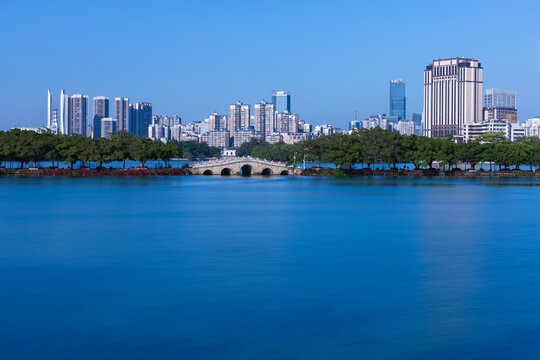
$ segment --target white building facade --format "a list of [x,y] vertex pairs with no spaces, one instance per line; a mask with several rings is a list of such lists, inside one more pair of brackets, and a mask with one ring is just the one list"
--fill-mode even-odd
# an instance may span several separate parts
[[424,135],[428,137],[441,137],[461,135],[465,124],[480,123],[483,119],[482,113],[483,75],[483,68],[477,59],[453,58],[452,59],[434,60],[432,64],[428,65],[424,73]]

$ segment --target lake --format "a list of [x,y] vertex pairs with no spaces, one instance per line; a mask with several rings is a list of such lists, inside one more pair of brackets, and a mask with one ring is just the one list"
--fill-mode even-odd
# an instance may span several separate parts
[[479,359],[540,359],[540,179],[320,178],[314,177],[232,178],[210,177],[122,178],[0,178],[0,358],[5,359]]

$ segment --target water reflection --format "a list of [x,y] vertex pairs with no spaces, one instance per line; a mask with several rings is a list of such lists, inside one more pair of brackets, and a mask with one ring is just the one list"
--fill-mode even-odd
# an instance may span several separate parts
[[539,224],[536,208],[540,197],[536,179],[289,178],[151,177],[147,178],[31,179],[0,178],[0,307],[0,353],[6,358],[35,359],[46,353],[54,359],[93,359],[105,353],[112,358],[178,358],[273,359],[279,358],[322,359],[516,358],[536,358],[540,354],[535,335],[540,329],[540,245],[536,231]]

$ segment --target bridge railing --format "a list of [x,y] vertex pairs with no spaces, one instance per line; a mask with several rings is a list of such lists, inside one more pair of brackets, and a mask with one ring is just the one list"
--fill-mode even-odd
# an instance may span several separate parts
[[279,162],[266,160],[257,158],[247,157],[237,157],[231,158],[226,160],[222,159],[206,161],[196,162],[192,164],[192,167],[205,166],[222,165],[241,162],[247,161],[250,162],[254,162],[272,165],[283,167],[287,167],[285,162]]

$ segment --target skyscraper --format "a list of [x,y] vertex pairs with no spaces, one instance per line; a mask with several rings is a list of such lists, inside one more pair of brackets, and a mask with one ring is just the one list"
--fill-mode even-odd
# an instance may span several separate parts
[[250,113],[250,106],[242,104],[239,100],[234,105],[230,105],[230,109],[229,128],[230,132],[233,132],[237,130],[245,129],[249,129]]
[[289,91],[273,91],[272,94],[272,102],[274,105],[274,109],[276,113],[283,113],[286,111],[291,112],[291,96]]
[[453,58],[452,59],[434,60],[432,64],[428,65],[424,73],[424,135],[430,137],[441,137],[461,135],[465,124],[482,122],[483,68],[477,59]]
[[93,138],[100,138],[102,135],[101,128],[102,130],[102,125],[101,120],[104,118],[109,118],[109,98],[101,96],[93,98],[94,105],[93,130]]
[[399,79],[397,80],[390,80],[390,116],[397,116],[399,120],[406,119],[406,84],[404,80]]
[[65,106],[66,108],[65,99],[65,94],[64,89],[61,90],[60,101],[60,130],[60,134],[67,134],[67,128],[65,116]]
[[48,90],[47,107],[47,128],[50,129],[51,129],[52,125],[52,97],[51,92],[52,91]]
[[266,101],[262,100],[261,103],[254,105],[254,130],[261,132],[265,136],[274,132],[275,128],[275,117],[274,104],[267,103]]
[[116,127],[117,125],[117,131],[130,131],[130,122],[129,113],[130,115],[129,98],[117,97],[115,99],[115,119],[117,122]]
[[65,134],[71,135],[76,134],[86,136],[87,125],[88,121],[88,96],[79,94],[73,95],[63,95],[62,101],[63,99],[63,121]]
[[127,130],[134,135],[142,137],[146,137],[148,134],[148,128],[152,121],[152,106],[150,103],[142,102],[137,103],[129,105],[129,122],[130,126]]
[[[100,119],[99,129],[100,137],[107,138],[111,139],[110,138],[110,134],[116,131],[117,131],[117,123],[115,119],[107,117],[105,117]],[[96,129],[94,126],[94,134],[95,136]]]
[[415,130],[414,134],[417,135],[422,135],[422,114],[417,113],[413,113],[412,116],[412,120],[414,124]]
[[52,133],[57,134],[59,133],[58,112],[57,108],[54,106],[52,98],[52,94],[50,90],[48,90],[47,109],[47,129],[49,129]]

